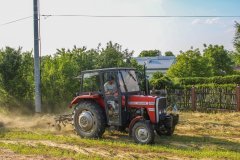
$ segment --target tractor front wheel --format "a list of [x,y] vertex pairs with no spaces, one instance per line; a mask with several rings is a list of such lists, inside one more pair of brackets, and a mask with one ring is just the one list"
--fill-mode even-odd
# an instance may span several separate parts
[[133,137],[135,142],[141,144],[150,144],[154,143],[154,130],[152,126],[149,121],[138,121],[140,122],[136,122],[132,129],[132,137]]
[[175,128],[175,126],[173,126],[169,128],[160,129],[156,129],[156,133],[160,136],[164,135],[167,136],[172,136],[174,132]]
[[100,138],[103,134],[104,133],[106,124],[105,115],[102,109],[99,105],[95,103],[90,101],[85,101],[87,102],[80,102],[73,112],[73,124],[77,134],[84,138]]

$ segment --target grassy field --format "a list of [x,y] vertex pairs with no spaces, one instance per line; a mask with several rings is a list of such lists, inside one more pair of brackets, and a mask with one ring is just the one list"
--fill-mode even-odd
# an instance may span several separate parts
[[49,115],[39,116],[16,116],[10,117],[5,114],[0,117],[0,159],[86,159],[236,159],[240,159],[240,113],[219,113],[215,114],[199,113],[180,113],[180,123],[177,127],[175,133],[172,137],[160,136],[162,137],[156,136],[154,145],[140,145],[134,144],[132,139],[125,133],[106,131],[102,139],[81,139],[72,132],[71,126],[68,126],[59,132],[55,131],[51,124],[52,124],[53,116]]

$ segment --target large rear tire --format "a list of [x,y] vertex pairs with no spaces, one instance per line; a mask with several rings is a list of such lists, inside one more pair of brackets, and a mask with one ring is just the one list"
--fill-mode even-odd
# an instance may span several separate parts
[[152,126],[149,121],[138,121],[140,122],[136,122],[132,129],[132,136],[135,142],[141,144],[150,144],[154,143],[154,136],[155,138],[154,130]]
[[106,124],[105,115],[101,107],[97,104],[93,102],[89,101],[83,101],[85,102],[80,102],[76,108],[74,109],[73,116],[73,123],[76,133],[80,136],[84,138],[98,138],[102,137],[103,133],[105,132],[105,128]]

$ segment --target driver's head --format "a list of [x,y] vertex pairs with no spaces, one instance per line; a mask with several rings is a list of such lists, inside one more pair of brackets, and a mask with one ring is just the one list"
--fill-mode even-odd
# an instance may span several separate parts
[[109,82],[111,85],[114,81],[114,77],[112,76],[110,76],[108,82],[109,80]]

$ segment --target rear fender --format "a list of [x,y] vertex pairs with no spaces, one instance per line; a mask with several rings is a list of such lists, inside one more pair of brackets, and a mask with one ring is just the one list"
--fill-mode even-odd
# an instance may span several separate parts
[[144,119],[143,116],[138,116],[133,119],[131,121],[129,125],[129,134],[131,137],[132,131],[132,129],[136,122],[140,121]]
[[97,94],[92,95],[88,94],[90,95],[81,95],[74,98],[68,106],[70,108],[72,108],[74,105],[79,103],[80,101],[85,100],[93,100],[97,102],[101,107],[104,107],[104,102],[101,95]]

